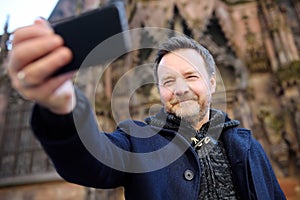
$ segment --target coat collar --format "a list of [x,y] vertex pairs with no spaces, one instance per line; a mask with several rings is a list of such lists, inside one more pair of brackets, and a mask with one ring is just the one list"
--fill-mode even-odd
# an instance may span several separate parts
[[248,155],[247,154],[250,149],[251,133],[251,131],[247,129],[241,128],[233,128],[235,129],[230,129],[226,131],[222,134],[221,138],[224,142],[226,151],[228,155],[230,162],[232,166],[237,165],[243,163],[245,163],[246,160]]
[[200,130],[195,130],[189,123],[173,114],[165,112],[163,108],[154,116],[152,116],[145,119],[145,122],[151,126],[164,128],[168,130],[172,130],[181,133],[189,142],[191,137],[199,137],[207,135],[214,139],[214,140],[218,140],[222,132],[223,131],[231,128],[236,127],[240,124],[238,120],[231,120],[226,113],[220,110],[214,109],[210,109],[210,117],[209,121],[202,126]]

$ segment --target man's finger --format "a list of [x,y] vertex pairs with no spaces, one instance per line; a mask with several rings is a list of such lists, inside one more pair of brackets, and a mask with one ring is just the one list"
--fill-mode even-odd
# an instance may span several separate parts
[[17,77],[21,83],[25,83],[24,86],[33,86],[38,85],[45,81],[45,79],[49,78],[53,73],[63,66],[70,62],[72,58],[72,54],[70,50],[68,48],[64,47],[60,47],[43,58],[41,58],[35,62],[31,63],[23,69],[22,69],[17,73]]

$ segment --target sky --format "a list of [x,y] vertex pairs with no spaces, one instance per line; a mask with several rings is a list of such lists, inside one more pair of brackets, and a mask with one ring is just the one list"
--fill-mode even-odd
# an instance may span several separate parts
[[45,18],[47,19],[50,15],[56,4],[57,4],[58,0],[0,0],[0,35],[4,34],[3,33],[4,24],[5,24],[8,14],[9,16],[9,27],[8,31],[11,32],[15,30],[16,28],[32,24],[35,19],[40,16]]

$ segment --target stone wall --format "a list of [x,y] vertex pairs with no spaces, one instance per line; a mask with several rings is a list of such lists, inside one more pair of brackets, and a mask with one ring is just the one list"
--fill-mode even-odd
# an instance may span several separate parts
[[1,188],[0,191],[0,199],[3,200],[124,200],[123,193],[123,189],[119,188],[114,190],[98,190],[91,188],[87,188],[77,185],[69,183],[62,181],[56,181],[54,182],[43,183],[39,184],[25,185],[13,187]]

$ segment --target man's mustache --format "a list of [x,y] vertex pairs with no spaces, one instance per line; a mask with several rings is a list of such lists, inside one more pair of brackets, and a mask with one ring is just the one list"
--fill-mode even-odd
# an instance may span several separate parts
[[169,103],[172,105],[180,103],[186,101],[191,100],[198,101],[198,97],[195,95],[185,95],[187,96],[176,97],[170,100]]

